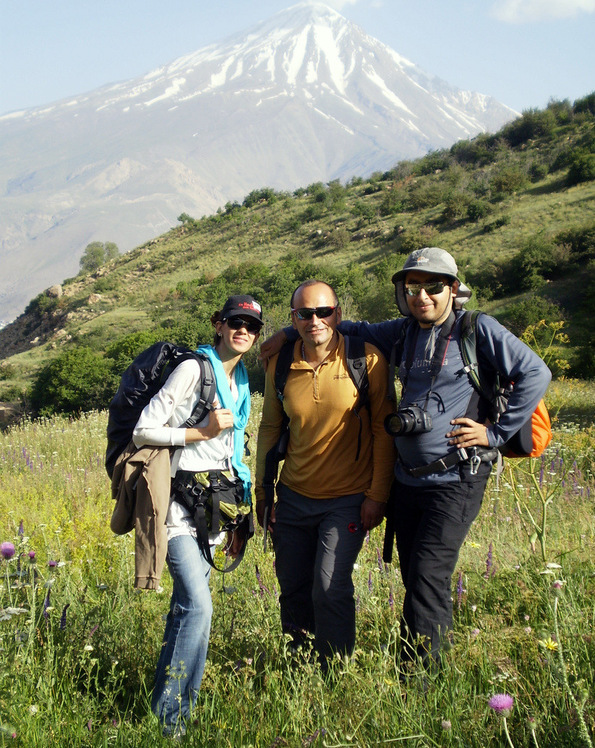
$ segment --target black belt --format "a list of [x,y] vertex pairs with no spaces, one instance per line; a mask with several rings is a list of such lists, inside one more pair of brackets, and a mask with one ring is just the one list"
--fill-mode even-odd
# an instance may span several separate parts
[[427,465],[409,469],[403,466],[408,475],[418,478],[435,473],[445,472],[452,467],[462,462],[471,461],[472,467],[472,474],[476,473],[480,462],[491,462],[497,457],[497,450],[473,447],[468,451],[464,448],[458,449],[439,459]]

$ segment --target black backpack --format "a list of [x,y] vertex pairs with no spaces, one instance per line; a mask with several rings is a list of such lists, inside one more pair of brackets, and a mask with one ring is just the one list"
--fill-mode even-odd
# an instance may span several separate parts
[[[358,398],[353,411],[359,421],[359,428],[356,460],[359,459],[361,444],[361,434],[362,426],[360,414],[362,407],[369,407],[369,384],[365,351],[365,342],[360,336],[344,336],[348,372],[358,391]],[[267,453],[265,461],[265,472],[263,480],[263,487],[265,496],[264,537],[264,547],[266,551],[267,530],[268,518],[274,503],[274,491],[277,478],[279,462],[285,458],[289,437],[289,418],[283,410],[283,418],[279,440]],[[276,366],[274,379],[275,389],[278,398],[282,403],[284,396],[284,390],[294,354],[294,342],[289,341],[284,344],[279,353]]]
[[131,440],[133,431],[143,409],[164,384],[167,378],[176,367],[185,360],[195,359],[201,367],[201,392],[199,400],[192,414],[182,427],[189,428],[199,423],[213,407],[216,390],[214,370],[208,358],[187,348],[166,342],[157,342],[140,353],[123,373],[119,387],[109,406],[108,412],[107,443],[105,466],[111,480],[116,460]]

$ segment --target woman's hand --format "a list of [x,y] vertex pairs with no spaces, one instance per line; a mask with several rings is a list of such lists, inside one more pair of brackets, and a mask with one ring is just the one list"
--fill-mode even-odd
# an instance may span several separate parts
[[186,429],[186,444],[211,439],[217,437],[220,433],[226,429],[233,428],[233,414],[231,410],[227,409],[217,409],[210,412],[208,423],[205,427],[197,427]]

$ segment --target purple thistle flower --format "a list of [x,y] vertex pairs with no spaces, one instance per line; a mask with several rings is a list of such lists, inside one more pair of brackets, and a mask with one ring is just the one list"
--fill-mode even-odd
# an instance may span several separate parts
[[30,561],[33,562],[35,558],[36,554],[37,553],[33,550],[30,550],[28,554]]
[[513,697],[507,694],[495,694],[488,702],[489,707],[499,714],[505,717],[509,715],[514,703]]
[[7,541],[0,544],[0,553],[4,559],[8,560],[14,556],[15,552],[15,547],[13,543]]
[[53,568],[57,566],[58,562],[55,560],[49,560],[48,563],[48,567]]

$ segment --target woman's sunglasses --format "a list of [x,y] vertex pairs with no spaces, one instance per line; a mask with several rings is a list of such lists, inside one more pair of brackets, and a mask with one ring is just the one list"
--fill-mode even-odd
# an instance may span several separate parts
[[229,328],[233,330],[238,330],[245,326],[248,333],[252,334],[256,334],[260,332],[261,326],[258,322],[251,322],[244,319],[240,317],[227,318],[226,322]]
[[291,310],[299,320],[311,320],[315,314],[320,319],[329,318],[338,306],[320,306],[322,307],[310,308],[300,308]]

